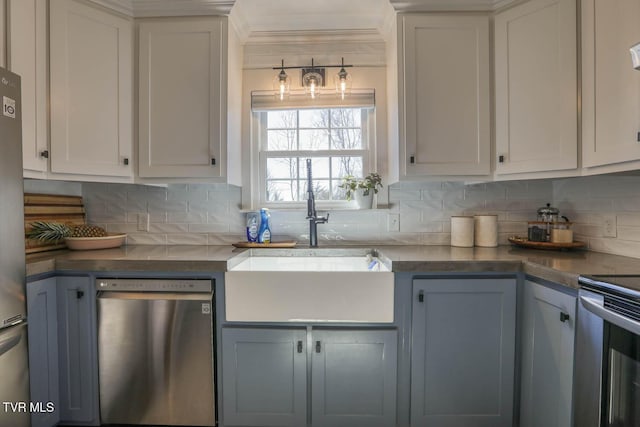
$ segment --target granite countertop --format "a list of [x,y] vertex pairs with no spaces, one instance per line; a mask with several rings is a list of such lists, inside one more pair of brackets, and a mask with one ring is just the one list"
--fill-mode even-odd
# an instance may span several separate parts
[[[640,274],[640,259],[580,250],[563,252],[527,249],[510,246],[500,246],[496,248],[461,248],[446,246],[426,246],[409,245],[405,246],[373,246],[381,255],[389,261],[393,272],[475,272],[482,273],[523,271],[527,274],[574,288],[578,288],[578,276],[586,274]],[[178,271],[201,272],[223,272],[227,270],[228,262],[247,250],[226,246],[165,246],[141,245],[94,251],[56,251],[27,256],[27,275],[31,276],[54,271],[135,271],[174,272]],[[339,250],[354,247],[346,246],[320,246],[321,251]],[[302,246],[292,251],[310,248]]]

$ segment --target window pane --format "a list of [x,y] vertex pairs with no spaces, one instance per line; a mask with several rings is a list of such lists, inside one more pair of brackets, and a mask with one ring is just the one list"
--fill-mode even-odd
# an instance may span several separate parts
[[[317,157],[312,159],[312,171],[313,179],[330,178],[330,159],[327,157]],[[302,178],[306,180],[307,175],[306,164],[306,159],[302,161],[304,171]]]
[[332,196],[333,200],[346,200],[346,189],[341,188],[339,187],[342,182],[342,178],[338,180],[331,180],[332,192]]
[[297,110],[281,110],[279,111],[269,111],[267,114],[267,128],[272,129],[276,128],[293,129],[297,127]]
[[362,134],[361,129],[339,129],[337,130],[332,130],[331,135],[331,149],[343,150],[356,149],[363,149],[362,138]]
[[268,180],[275,179],[297,179],[298,175],[298,158],[267,158],[267,166],[266,177]]
[[[330,200],[330,180],[319,180],[313,179],[313,187],[315,200]],[[306,200],[306,195],[305,198]]]
[[298,201],[298,185],[297,181],[288,181],[284,180],[280,181],[268,180],[266,183],[266,200],[272,202],[287,202]]
[[325,150],[329,149],[329,135],[327,130],[323,129],[318,129],[316,130],[300,130],[299,133],[300,140],[299,145],[299,150]]
[[360,109],[331,109],[331,127],[336,128],[361,128],[361,116],[362,114]]
[[360,156],[346,156],[342,157],[331,157],[332,173],[331,177],[335,179],[344,177],[348,175],[351,175],[355,177],[363,177],[363,158]]
[[329,114],[330,110],[326,109],[318,109],[316,110],[300,110],[299,114],[300,116],[300,128],[329,128]]
[[269,151],[284,150],[297,150],[296,131],[294,130],[267,130],[267,145],[266,149]]

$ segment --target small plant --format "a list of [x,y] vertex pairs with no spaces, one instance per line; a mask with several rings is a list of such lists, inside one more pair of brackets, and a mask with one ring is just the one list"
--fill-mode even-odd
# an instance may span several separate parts
[[363,195],[368,196],[372,190],[376,195],[379,191],[378,188],[383,188],[381,176],[377,173],[372,173],[363,178],[357,178],[351,175],[345,176],[339,187],[345,189],[347,200],[351,200],[356,190],[361,189],[363,190]]

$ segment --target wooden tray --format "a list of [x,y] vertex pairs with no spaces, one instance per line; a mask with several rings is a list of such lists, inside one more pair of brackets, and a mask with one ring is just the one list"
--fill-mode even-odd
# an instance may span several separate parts
[[80,225],[85,224],[85,211],[82,197],[78,196],[55,195],[24,193],[25,249],[27,254],[65,248],[66,246],[63,240],[52,242],[43,242],[38,240],[26,238],[26,234],[31,230],[31,224],[35,221],[43,221],[63,223],[71,225]]
[[296,246],[297,242],[295,241],[280,241],[278,242],[265,243],[247,242],[241,242],[233,243],[233,246],[237,248],[292,248]]
[[524,237],[512,236],[508,238],[509,242],[517,246],[529,248],[549,250],[564,250],[568,249],[581,248],[587,245],[585,242],[576,241],[568,243],[539,242],[531,241]]

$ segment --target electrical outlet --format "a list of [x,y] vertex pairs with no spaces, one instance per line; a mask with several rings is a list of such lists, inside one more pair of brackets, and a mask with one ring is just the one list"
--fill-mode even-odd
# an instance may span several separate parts
[[617,237],[617,219],[615,214],[604,214],[603,217],[603,237]]
[[149,231],[149,227],[150,217],[149,213],[138,213],[138,217],[137,228],[138,231]]
[[387,217],[387,231],[390,232],[399,232],[400,230],[400,216],[399,214],[389,213]]

